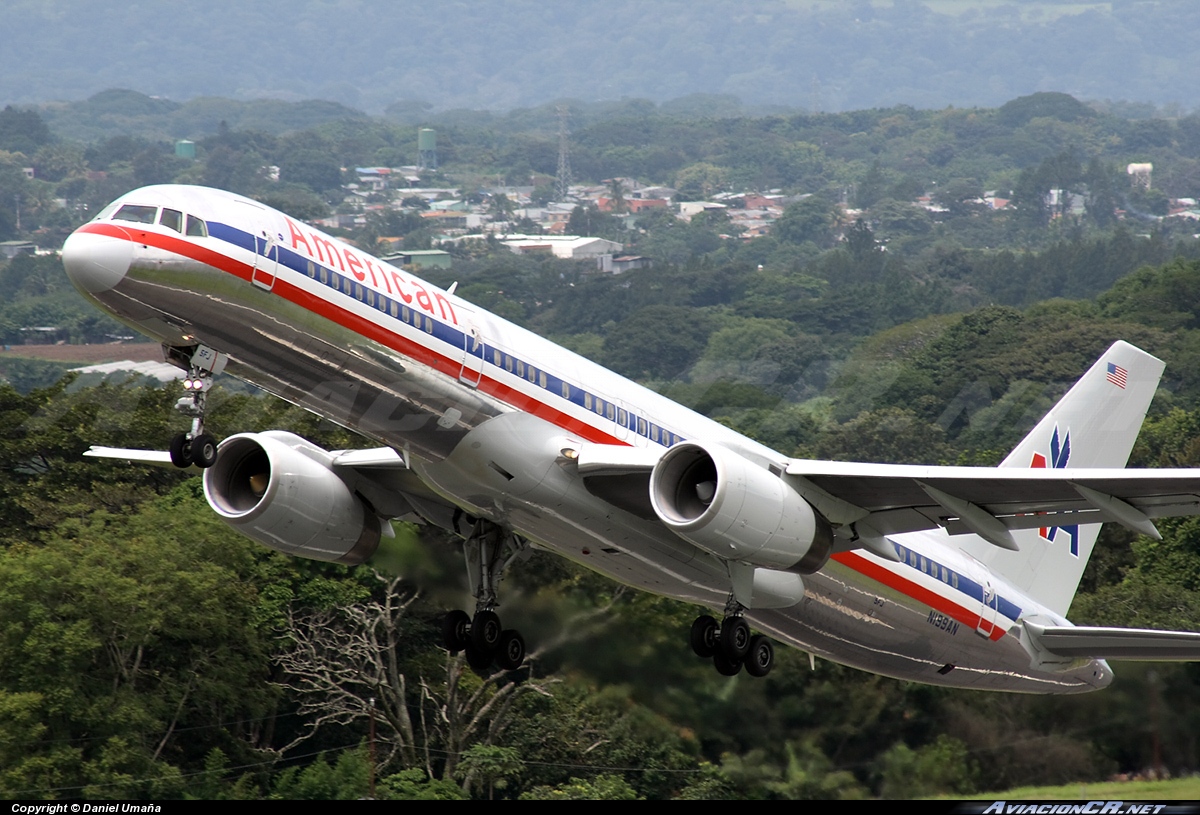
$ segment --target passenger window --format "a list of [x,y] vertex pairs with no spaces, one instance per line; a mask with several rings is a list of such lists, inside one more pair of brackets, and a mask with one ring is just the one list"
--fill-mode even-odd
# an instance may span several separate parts
[[160,225],[167,227],[179,233],[183,233],[183,215],[180,211],[164,208],[160,216],[159,221]]
[[637,433],[642,436],[647,436],[647,422],[642,418],[638,416],[637,423]]
[[411,323],[410,314],[410,309],[406,306],[401,306],[401,318],[403,322],[407,323]]
[[427,333],[432,334],[434,330],[434,323],[432,319],[428,316],[424,316],[424,329]]
[[398,305],[396,301],[389,301],[389,309],[390,313],[393,318],[398,318]]
[[615,420],[615,409],[613,403],[607,403],[605,415],[610,420]]
[[306,267],[307,275],[312,279],[316,279],[317,275],[316,268],[315,264],[311,261],[308,261]]
[[368,306],[375,307],[375,293],[372,289],[367,289],[365,293],[366,295],[366,302]]
[[584,393],[584,405],[586,410],[591,410],[593,405],[593,396],[589,393]]
[[516,364],[516,375],[523,378],[525,374],[525,365],[523,361],[518,360]]
[[957,573],[951,572],[951,583],[954,589],[958,589],[958,578]]
[[562,397],[569,400],[571,398],[571,394],[570,385],[564,381],[562,384]]
[[548,387],[548,382],[546,373],[543,371],[539,371],[539,385],[544,389]]
[[154,224],[158,211],[157,207],[126,204],[120,208],[113,217],[114,220],[119,220],[147,224]]
[[650,439],[654,442],[659,442],[659,429],[657,425],[650,424]]
[[191,215],[187,215],[187,224],[186,235],[193,237],[208,237],[208,232],[206,224],[203,220]]
[[514,368],[513,362],[513,358],[509,355],[505,355],[505,367],[508,372],[513,372]]
[[619,409],[617,412],[617,421],[621,426],[626,427],[628,424],[628,419],[626,411],[623,409]]

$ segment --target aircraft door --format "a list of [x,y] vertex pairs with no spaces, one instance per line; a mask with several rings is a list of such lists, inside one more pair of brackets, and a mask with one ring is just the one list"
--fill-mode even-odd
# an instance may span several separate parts
[[998,605],[998,595],[989,570],[983,564],[976,561],[972,576],[980,586],[979,617],[976,627],[976,633],[981,637],[990,638],[993,633],[997,617]]
[[252,275],[252,284],[257,287],[266,291],[271,291],[275,281],[277,271],[279,246],[275,237],[267,229],[262,229],[259,236],[255,236],[255,260]]
[[458,310],[463,319],[461,324],[463,331],[463,355],[459,378],[461,382],[473,388],[477,387],[481,379],[485,346],[483,334],[473,315],[459,306]]

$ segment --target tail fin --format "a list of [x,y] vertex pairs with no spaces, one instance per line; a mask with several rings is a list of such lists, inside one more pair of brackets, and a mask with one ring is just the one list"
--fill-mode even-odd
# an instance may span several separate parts
[[[1164,362],[1124,341],[1114,343],[1002,462],[1001,467],[1125,467],[1164,368]],[[1011,552],[989,546],[972,552],[991,569],[1052,611],[1066,615],[1099,533],[1100,524],[1013,531],[1021,551]]]

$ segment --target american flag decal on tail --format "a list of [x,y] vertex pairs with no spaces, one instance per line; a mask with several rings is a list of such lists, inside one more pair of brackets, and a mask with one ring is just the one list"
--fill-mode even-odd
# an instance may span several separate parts
[[1107,380],[1122,389],[1126,388],[1127,382],[1128,370],[1111,362],[1107,364]]

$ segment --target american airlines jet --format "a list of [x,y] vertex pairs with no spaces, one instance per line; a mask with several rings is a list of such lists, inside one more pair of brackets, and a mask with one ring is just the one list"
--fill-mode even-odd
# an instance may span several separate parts
[[[1103,521],[1157,537],[1154,518],[1200,513],[1200,476],[1188,470],[1123,470],[1163,369],[1161,361],[1122,341],[1113,345],[997,468],[889,465],[790,459],[455,296],[253,200],[210,188],[154,185],[123,195],[67,239],[62,258],[73,283],[97,305],[163,345],[166,359],[187,371],[180,408],[192,422],[164,451],[93,448],[91,455],[202,469],[205,495],[212,509],[235,528],[269,547],[297,556],[356,565],[369,559],[395,518],[433,524],[461,536],[475,609],[445,615],[444,642],[478,669],[519,667],[525,640],[500,622],[500,578],[533,547],[551,551],[623,583],[716,610],[695,619],[690,647],[723,674],[765,675],[774,664],[773,638],[827,659],[888,676],[946,686],[1041,693],[1076,693],[1106,687],[1113,678],[1105,659],[1200,659],[1200,633],[1075,627],[1065,617]],[[326,451],[286,431],[240,434],[218,442],[204,430],[205,400],[214,376],[223,370],[374,440],[374,449]]]

